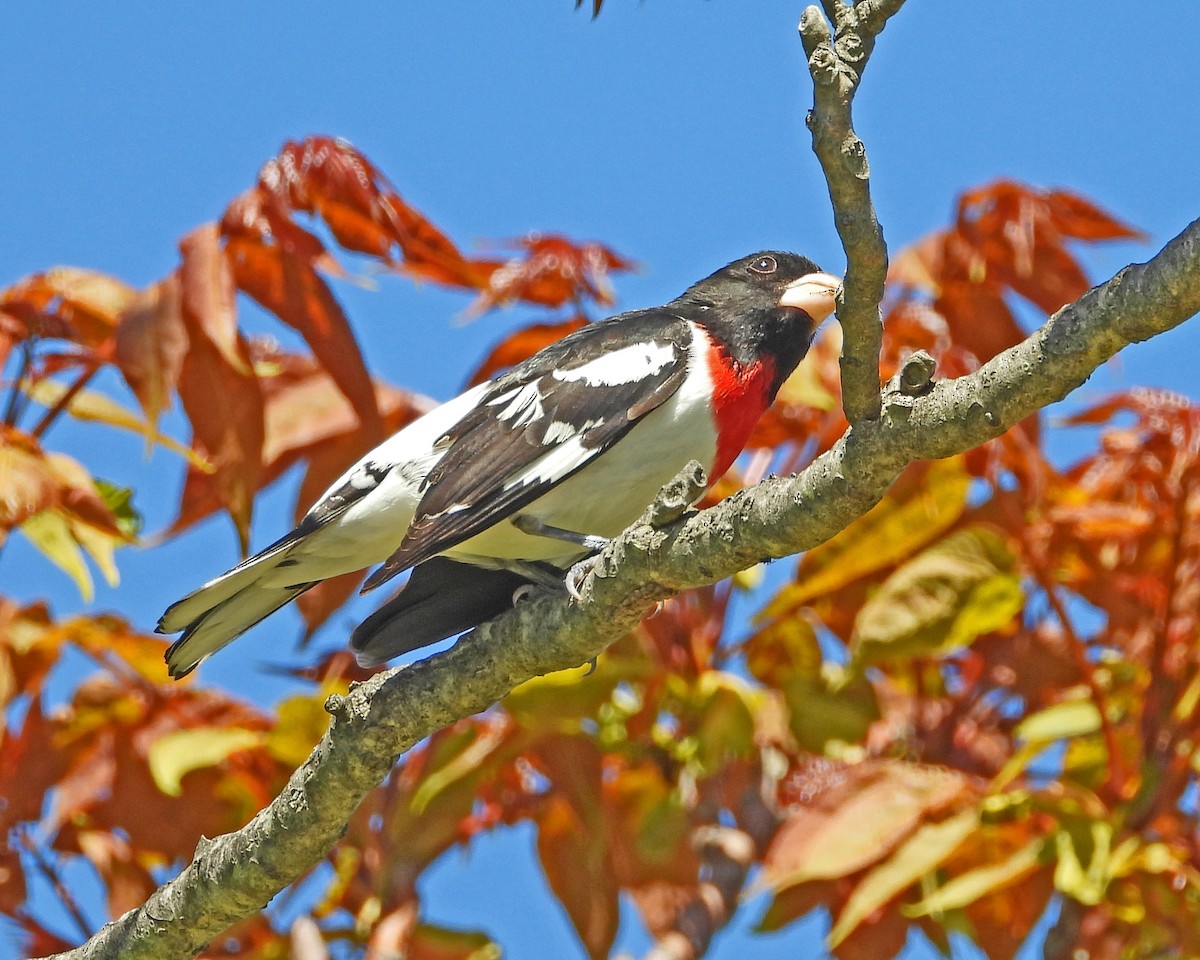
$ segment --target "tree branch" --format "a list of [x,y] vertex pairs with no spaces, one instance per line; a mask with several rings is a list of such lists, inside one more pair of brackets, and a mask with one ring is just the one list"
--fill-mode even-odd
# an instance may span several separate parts
[[844,411],[852,426],[881,416],[879,366],[882,332],[880,308],[888,264],[887,249],[870,197],[869,166],[864,145],[853,130],[851,116],[853,99],[877,36],[904,0],[864,0],[852,6],[837,0],[822,0],[825,16],[817,6],[807,7],[798,26],[814,84],[814,105],[807,118],[815,152],[821,164],[835,212],[835,222],[848,260],[843,290],[839,297],[837,315],[844,332],[841,372]]
[[966,377],[935,383],[921,396],[889,392],[879,419],[858,424],[799,476],[768,480],[733,495],[714,508],[682,517],[662,502],[605,549],[579,603],[545,594],[474,630],[446,652],[383,674],[326,703],[333,718],[329,731],[276,800],[239,831],[199,844],[195,861],[139,908],[107,925],[83,947],[57,955],[61,960],[191,956],[229,925],[254,912],[334,845],[361,798],[389,772],[397,755],[439,728],[488,707],[530,677],[583,664],[633,627],[651,604],[680,590],[714,583],[763,559],[784,557],[824,542],[878,502],[896,476],[913,460],[953,456],[999,435],[1037,409],[1063,398],[1120,349],[1175,327],[1200,310],[1200,221],[1194,222],[1147,264],[1131,266],[1053,316],[1042,329]]

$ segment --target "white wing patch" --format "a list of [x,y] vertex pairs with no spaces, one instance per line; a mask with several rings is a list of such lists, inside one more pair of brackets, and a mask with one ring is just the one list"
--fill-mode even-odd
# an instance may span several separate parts
[[554,482],[566,476],[600,452],[595,449],[584,449],[581,436],[574,436],[552,448],[522,471],[507,478],[504,485],[504,490],[510,490],[516,487],[545,481]]
[[584,433],[600,425],[602,421],[596,420],[589,420],[580,425],[575,425],[563,421],[553,420],[548,426],[542,441],[543,445],[549,446],[561,443],[580,433]]
[[541,395],[536,380],[502,394],[488,401],[488,406],[496,406],[507,402],[507,406],[496,415],[500,421],[513,421],[510,425],[514,428],[520,428],[543,418],[545,414]]
[[631,345],[605,354],[580,366],[565,370],[555,370],[552,375],[556,380],[573,382],[583,380],[588,386],[615,386],[634,382],[655,375],[676,359],[676,349],[671,343],[660,344],[656,341]]

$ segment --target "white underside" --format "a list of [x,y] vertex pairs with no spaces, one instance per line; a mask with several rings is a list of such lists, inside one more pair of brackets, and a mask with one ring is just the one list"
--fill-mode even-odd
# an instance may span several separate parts
[[[691,458],[710,468],[716,453],[716,436],[710,413],[711,382],[706,363],[707,342],[692,344],[689,373],[675,394],[636,424],[624,438],[521,511],[544,523],[580,533],[614,537],[637,518],[658,492]],[[292,547],[287,555],[299,563],[272,571],[261,582],[277,586],[330,577],[383,562],[399,547],[420,499],[419,484],[445,452],[432,450],[434,442],[477,404],[482,385],[433,410],[386,441],[359,461],[399,463],[376,489],[350,507],[343,515]],[[559,540],[525,534],[505,520],[446,552],[446,556],[486,566],[504,566],[507,560],[543,560],[563,565],[583,556],[579,548]],[[532,470],[548,477],[561,465],[570,469],[579,458],[574,442],[568,441],[551,450]],[[330,493],[346,482],[354,473],[358,463],[331,486]]]

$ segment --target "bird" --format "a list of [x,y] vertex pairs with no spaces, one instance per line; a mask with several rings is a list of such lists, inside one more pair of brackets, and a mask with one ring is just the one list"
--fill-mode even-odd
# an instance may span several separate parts
[[180,678],[254,625],[324,579],[378,565],[361,587],[365,594],[411,569],[404,587],[353,630],[349,645],[365,668],[456,635],[500,614],[533,584],[570,585],[572,569],[637,520],[665,484],[693,459],[705,467],[710,486],[730,468],[786,379],[807,353],[818,325],[832,313],[840,280],[799,254],[764,250],[729,263],[663,306],[634,310],[585,325],[522,362],[424,414],[366,454],[331,485],[288,534],[166,608],[156,632],[181,634],[165,652],[169,676]]

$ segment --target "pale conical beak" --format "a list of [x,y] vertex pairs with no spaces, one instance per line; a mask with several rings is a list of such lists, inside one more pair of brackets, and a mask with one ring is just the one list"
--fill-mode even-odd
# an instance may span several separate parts
[[800,308],[818,325],[834,312],[835,305],[834,296],[842,282],[841,278],[821,272],[806,275],[790,283],[785,289],[779,301],[780,306]]

